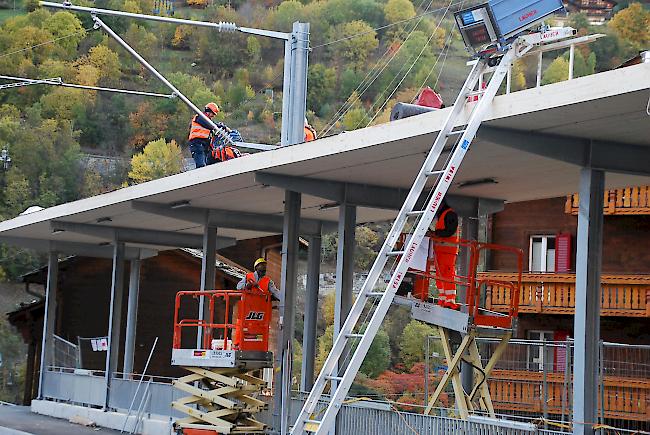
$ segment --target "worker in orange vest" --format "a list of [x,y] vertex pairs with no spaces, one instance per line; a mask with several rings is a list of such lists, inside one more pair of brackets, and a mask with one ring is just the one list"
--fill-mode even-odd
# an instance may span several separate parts
[[307,118],[305,118],[304,127],[304,132],[305,134],[304,141],[307,142],[315,140],[317,137],[315,129],[309,124]]
[[[210,138],[212,130],[212,126],[202,117],[197,114],[192,119],[190,125],[190,130],[188,140],[190,152],[195,162],[196,168],[198,168],[206,166],[208,157],[210,152]],[[212,102],[205,106],[204,111],[205,116],[211,120],[219,113],[220,109],[216,103]]]
[[457,245],[458,241],[457,233],[458,229],[458,216],[453,209],[443,202],[438,213],[438,218],[435,224],[433,235],[439,239],[433,243],[434,262],[436,269],[436,275],[443,279],[435,281],[439,292],[438,305],[456,310],[460,308],[456,301],[456,286],[454,281],[456,274],[455,268],[459,250]]
[[250,290],[254,289],[266,294],[270,293],[275,299],[280,300],[280,292],[270,278],[266,276],[267,266],[267,261],[263,258],[258,258],[254,264],[254,272],[249,272],[237,285],[237,290]]

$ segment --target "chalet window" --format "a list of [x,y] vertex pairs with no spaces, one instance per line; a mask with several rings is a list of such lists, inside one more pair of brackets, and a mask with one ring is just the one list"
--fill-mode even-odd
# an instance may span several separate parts
[[536,235],[530,237],[529,256],[529,272],[555,272],[556,235]]

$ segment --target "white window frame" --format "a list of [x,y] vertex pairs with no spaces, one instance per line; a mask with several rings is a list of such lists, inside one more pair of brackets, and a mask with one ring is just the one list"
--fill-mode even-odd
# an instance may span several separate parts
[[[547,367],[553,367],[554,363],[554,349],[551,345],[546,347],[546,359],[544,362],[542,357],[543,346],[532,344],[528,346],[527,355],[527,370],[543,372],[543,367],[542,363],[543,361]],[[527,339],[533,341],[542,342],[541,338],[543,337],[547,342],[552,342],[555,335],[555,331],[549,330],[529,330],[525,333],[527,334]],[[532,334],[536,334],[540,336],[539,340],[531,338]]]
[[[546,273],[551,273],[555,272],[555,256],[552,267],[552,270],[548,270],[548,243],[549,239],[553,239],[557,242],[557,238],[555,234],[535,234],[529,236],[529,263],[528,268],[529,272]],[[533,270],[533,240],[536,238],[541,238],[541,250],[543,254],[544,261],[540,263],[542,270]],[[556,248],[554,250],[554,255],[557,255],[557,243],[556,244]]]

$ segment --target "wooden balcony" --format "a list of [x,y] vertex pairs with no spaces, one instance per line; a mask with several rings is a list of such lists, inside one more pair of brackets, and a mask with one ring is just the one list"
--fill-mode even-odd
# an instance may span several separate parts
[[[568,274],[564,273],[552,274],[527,273],[523,275],[519,303],[519,313],[561,314],[573,314],[575,306],[575,274]],[[640,317],[650,318],[650,275],[602,275],[601,315],[606,316]],[[507,313],[510,302],[510,289],[504,286],[489,285],[485,290],[486,296],[486,308],[499,312]],[[515,273],[486,272],[479,274],[480,278],[507,281],[516,281]]]
[[[492,399],[495,409],[505,411],[514,411],[539,414],[544,413],[544,388],[543,373],[534,371],[504,370],[494,370],[490,376],[489,384]],[[611,376],[606,376],[604,384],[605,418],[620,420],[628,420],[644,422],[650,421],[650,379],[640,379]],[[572,405],[565,392],[565,383],[570,389],[573,379],[567,379],[564,373],[555,372],[546,374],[546,413],[557,415],[568,414]],[[599,397],[599,408],[603,402]]]
[[[639,187],[631,187],[619,189],[614,189],[606,191],[604,195],[604,215],[646,215],[650,214],[650,186],[641,186]],[[565,212],[568,214],[578,215],[579,195],[576,193],[567,197],[565,208]]]

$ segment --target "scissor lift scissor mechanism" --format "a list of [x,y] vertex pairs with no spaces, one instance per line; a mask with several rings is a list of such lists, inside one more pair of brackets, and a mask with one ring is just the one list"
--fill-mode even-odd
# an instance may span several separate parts
[[[265,433],[266,425],[255,419],[254,415],[266,409],[267,404],[259,398],[266,386],[266,381],[259,376],[260,371],[273,365],[272,353],[268,351],[269,325],[271,314],[271,296],[252,290],[242,291],[224,290],[209,291],[182,291],[176,295],[174,337],[171,364],[181,366],[191,373],[173,382],[173,386],[189,395],[173,402],[172,407],[188,416],[176,421],[174,426],[179,434],[189,435],[246,434]],[[183,313],[187,308],[187,302],[197,300],[203,296],[206,308],[205,320],[184,317]],[[200,346],[182,347],[183,343],[193,338],[195,345],[196,335],[192,333],[198,330],[202,337]]]

